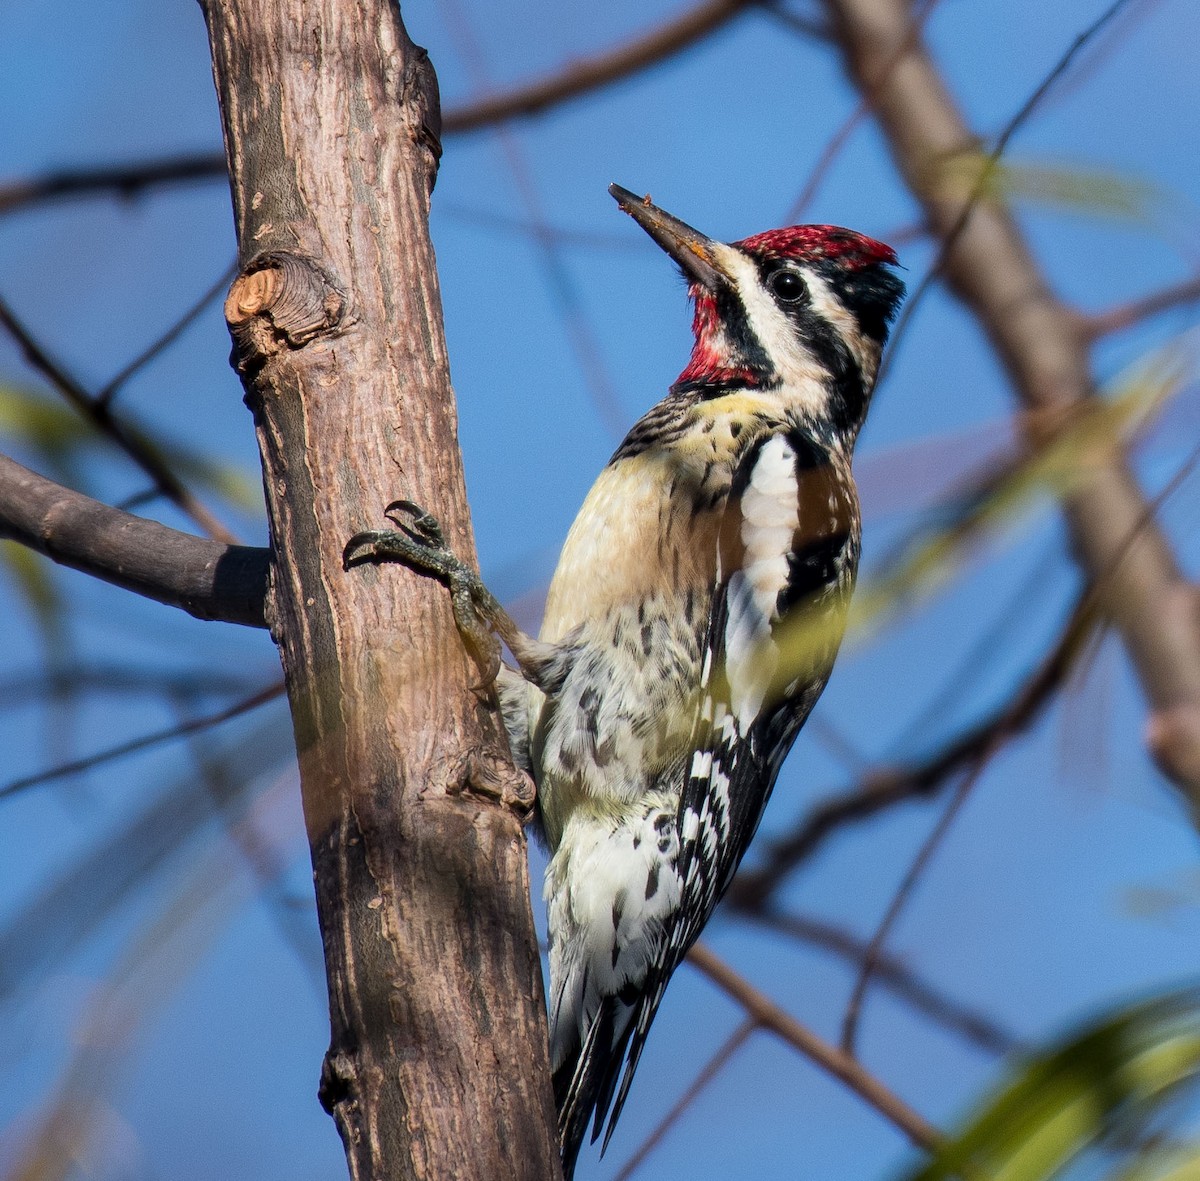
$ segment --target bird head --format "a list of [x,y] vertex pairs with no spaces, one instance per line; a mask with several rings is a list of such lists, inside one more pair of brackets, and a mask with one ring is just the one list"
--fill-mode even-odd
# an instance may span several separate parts
[[799,225],[768,231],[731,243],[717,242],[627,189],[612,184],[610,191],[619,204],[682,269],[695,305],[693,354],[673,388],[713,398],[742,388],[774,393],[801,417],[852,440],[864,420],[887,334],[905,289],[892,269],[898,262],[891,247],[849,229],[827,225]]

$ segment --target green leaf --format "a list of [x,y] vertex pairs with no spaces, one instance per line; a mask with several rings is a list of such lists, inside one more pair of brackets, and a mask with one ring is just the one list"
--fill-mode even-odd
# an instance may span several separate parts
[[1108,1181],[1200,1181],[1200,1143],[1192,1143],[1156,1149],[1141,1155],[1130,1166],[1124,1166],[1115,1173],[1109,1175]]
[[1123,221],[1154,228],[1166,226],[1181,211],[1179,199],[1160,187],[1140,178],[1085,166],[1005,159],[990,165],[985,153],[957,154],[944,165],[938,179],[938,190],[962,200],[973,193],[982,173],[984,177],[983,196],[1008,200],[1019,200],[1095,217]]
[[47,645],[53,647],[61,638],[64,606],[51,564],[34,551],[14,541],[2,540],[0,544],[0,563],[8,572],[35,621]]
[[[1044,1181],[1057,1176],[1087,1149],[1107,1142],[1133,1155],[1135,1138],[1128,1135],[1164,1110],[1186,1084],[1200,1080],[1200,986],[1192,986],[1113,1012],[1019,1067],[1009,1082],[927,1163],[906,1175],[905,1181],[939,1181],[957,1177],[972,1181]],[[1195,1177],[1196,1156],[1157,1158],[1171,1171],[1128,1173],[1125,1181]]]
[[[81,456],[110,447],[103,433],[74,409],[36,390],[0,382],[0,436],[7,436],[21,447],[36,454],[59,479],[78,486],[77,462]],[[252,474],[185,446],[150,435],[126,414],[120,417],[125,431],[158,457],[187,484],[216,494],[234,507],[251,512],[262,509],[261,483],[257,473]]]

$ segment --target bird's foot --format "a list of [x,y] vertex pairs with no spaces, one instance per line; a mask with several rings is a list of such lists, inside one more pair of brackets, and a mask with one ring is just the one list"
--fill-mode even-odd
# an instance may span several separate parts
[[438,520],[412,501],[401,499],[388,504],[384,515],[397,526],[396,530],[359,532],[350,538],[343,552],[343,567],[347,570],[362,563],[398,561],[438,577],[449,586],[456,626],[484,675],[474,690],[485,690],[493,684],[499,672],[501,661],[500,645],[493,632],[497,616],[503,612],[498,602],[476,574],[448,548]]

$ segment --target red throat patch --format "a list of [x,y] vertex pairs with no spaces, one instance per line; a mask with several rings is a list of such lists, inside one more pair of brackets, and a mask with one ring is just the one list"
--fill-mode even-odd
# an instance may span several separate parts
[[677,383],[733,384],[758,384],[758,377],[748,368],[730,366],[724,363],[726,359],[719,344],[720,324],[715,297],[697,284],[692,284],[688,292],[694,300],[693,330],[695,341],[689,362],[677,379]]

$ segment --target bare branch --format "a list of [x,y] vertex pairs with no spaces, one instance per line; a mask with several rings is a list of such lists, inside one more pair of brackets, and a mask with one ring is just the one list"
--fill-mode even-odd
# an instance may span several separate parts
[[10,458],[0,455],[0,536],[27,545],[55,561],[160,602],[183,609],[197,618],[265,627],[264,609],[268,584],[270,557],[266,549],[229,545],[193,536],[101,503],[37,475]]
[[495,97],[448,111],[444,117],[443,131],[448,134],[478,130],[496,123],[536,114],[641,72],[673,56],[717,31],[742,12],[757,5],[758,0],[704,0],[699,5],[653,30],[610,51],[584,59],[542,80]]
[[[916,1010],[985,1051],[994,1054],[1009,1054],[1022,1048],[1020,1040],[986,1015],[972,1009],[943,993],[912,970],[901,958],[881,949],[876,959],[875,974],[881,985]],[[748,920],[828,952],[855,966],[863,964],[868,950],[867,941],[837,925],[811,916],[766,910],[744,913]]]
[[4,301],[0,298],[0,323],[22,350],[29,364],[44,376],[75,409],[116,445],[155,482],[156,487],[213,539],[233,545],[236,539],[186,488],[145,440],[130,431],[112,415],[107,404],[88,393],[62,366],[55,362]]
[[[1020,400],[1031,413],[1026,428],[1033,443],[1071,411],[1095,396],[1086,337],[1077,314],[1055,297],[1015,222],[999,200],[974,203],[946,189],[945,162],[978,154],[978,140],[965,123],[920,38],[878,88],[874,108],[896,164],[922,208],[933,233],[953,247],[945,252],[945,275],[950,287],[977,317],[1008,372]],[[1195,808],[1200,807],[1200,617],[1195,589],[1186,582],[1162,530],[1153,525],[1134,530],[1146,514],[1146,502],[1124,456],[1113,450],[1097,457],[1088,481],[1062,498],[1077,561],[1092,580],[1109,567],[1129,536],[1137,535],[1136,544],[1104,587],[1103,608],[1120,632],[1153,710],[1148,730],[1151,755]],[[826,0],[848,70],[861,91],[870,94],[908,32],[908,6],[903,0]],[[1031,109],[1060,71],[1058,66],[1018,116]],[[1059,66],[1068,64],[1074,45]]]
[[1200,275],[1189,279],[1128,303],[1120,305],[1105,312],[1081,316],[1082,330],[1092,340],[1097,340],[1106,336],[1135,327],[1146,320],[1177,308],[1194,304],[1200,300]]
[[867,947],[844,1014],[841,1038],[841,1049],[854,1056],[861,1011],[868,987],[879,965],[885,942],[922,876],[985,767],[989,757],[1001,740],[997,737],[996,743],[981,752],[959,784],[944,812],[921,846],[896,890]]
[[689,952],[687,960],[740,1005],[758,1025],[771,1031],[857,1094],[907,1136],[915,1146],[933,1152],[942,1140],[939,1132],[851,1056],[819,1037],[759,991],[702,943],[697,943]]
[[973,764],[1003,737],[1012,737],[1030,726],[1063,682],[1095,626],[1095,608],[1085,595],[1076,606],[1052,650],[1014,696],[991,715],[970,728],[929,759],[906,768],[877,770],[863,781],[811,811],[792,835],[769,846],[763,867],[737,875],[729,896],[736,908],[753,912],[761,908],[782,879],[844,824],[863,820],[901,801],[935,795],[954,774]]
[[5,799],[34,787],[84,772],[146,749],[215,727],[283,696],[284,684],[279,682],[257,692],[219,711],[209,714],[117,744],[102,751],[26,776],[20,777],[0,786],[0,799]]
[[128,164],[58,170],[30,180],[10,182],[0,187],[0,215],[43,202],[96,194],[113,194],[127,198],[135,197],[147,188],[225,178],[226,165],[223,153],[202,153]]
[[237,273],[236,260],[227,267],[213,284],[191,305],[156,339],[129,362],[95,394],[95,401],[106,408],[118,392],[133,376],[174,343],[211,303],[227,290]]
[[639,1146],[614,1177],[612,1181],[628,1181],[637,1171],[670,1130],[694,1102],[715,1079],[758,1026],[756,1020],[748,1019],[740,1024],[700,1070],[676,1102]]

